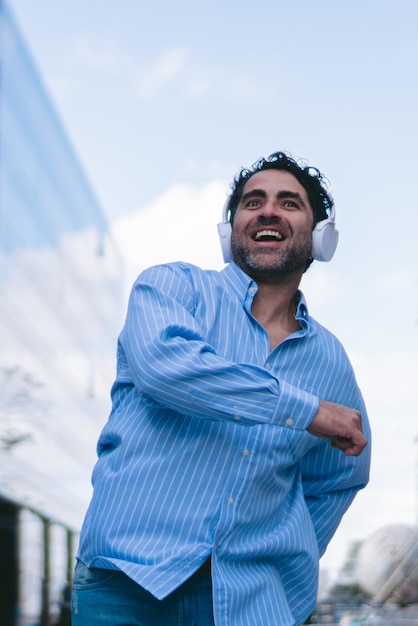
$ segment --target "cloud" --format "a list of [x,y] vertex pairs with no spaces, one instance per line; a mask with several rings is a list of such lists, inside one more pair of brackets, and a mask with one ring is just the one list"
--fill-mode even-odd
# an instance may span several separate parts
[[383,294],[390,292],[393,294],[405,295],[409,293],[413,285],[417,286],[418,284],[416,272],[415,273],[411,270],[406,270],[401,266],[397,268],[393,268],[388,272],[378,276],[375,282],[376,290]]
[[216,225],[221,219],[222,208],[227,194],[227,184],[220,181],[213,181],[200,188],[181,184],[174,185],[147,207],[141,208],[136,214],[120,219],[113,224],[114,237],[123,253],[127,270],[128,281],[132,282],[140,271],[150,265],[181,260],[193,263],[202,267],[218,269],[223,267],[223,263]]
[[337,273],[332,271],[332,267],[327,264],[317,263],[313,263],[309,270],[303,277],[301,287],[304,294],[308,302],[309,310],[315,312],[313,317],[316,317],[318,311],[320,317],[322,312],[326,311],[330,304],[341,298],[344,294],[344,290],[340,278]]
[[188,48],[179,46],[165,49],[156,56],[147,58],[135,56],[122,41],[95,33],[87,35],[79,33],[74,39],[67,58],[68,68],[67,74],[61,72],[54,76],[49,77],[48,81],[55,92],[64,96],[73,95],[77,91],[84,92],[94,78],[95,85],[99,83],[104,85],[108,79],[115,81],[119,88],[135,100],[147,100],[157,96],[162,90],[176,83],[176,90],[169,94],[170,98],[179,97],[189,100],[208,98],[222,94],[225,101],[241,101],[251,93],[257,93],[262,87],[265,101],[274,100],[274,89],[260,84],[260,78],[251,76],[249,72],[241,72],[235,68],[232,73],[222,66],[214,66],[212,60],[202,59],[192,54]]
[[[71,52],[71,66],[78,71],[71,79],[67,77],[64,82],[62,75],[53,79],[54,86],[65,93],[74,91],[75,85],[79,83],[83,74],[99,76],[102,82],[104,78],[115,80],[121,85],[125,85],[126,91],[134,95],[134,99],[147,99],[152,97],[174,81],[184,77],[189,57],[188,50],[178,47],[164,50],[160,55],[147,63],[132,55],[129,51],[121,42],[98,36],[94,37],[78,36],[74,41]],[[205,82],[200,76],[198,80],[191,80],[190,84],[186,83],[185,92],[194,97],[205,92]]]
[[140,97],[148,98],[155,95],[159,91],[169,84],[180,77],[185,71],[188,58],[188,52],[184,49],[176,48],[165,51],[146,71],[140,78],[138,93]]
[[89,34],[89,36],[84,36],[80,35],[74,40],[71,52],[71,57],[72,63],[82,67],[82,69],[97,72],[103,75],[115,75],[125,68],[130,68],[132,65],[132,59],[123,46],[118,41]]

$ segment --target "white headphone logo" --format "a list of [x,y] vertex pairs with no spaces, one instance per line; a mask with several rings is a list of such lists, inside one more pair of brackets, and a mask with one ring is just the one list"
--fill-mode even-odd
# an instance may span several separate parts
[[[331,260],[337,248],[339,234],[335,222],[335,210],[333,206],[330,214],[327,219],[322,220],[317,223],[312,234],[312,256],[314,260],[323,261],[327,262]],[[228,207],[230,199],[229,197],[224,206],[222,216],[222,222],[218,223],[218,232],[223,254],[224,262],[228,263],[232,261],[231,244],[231,238],[232,228],[231,224],[228,220]]]

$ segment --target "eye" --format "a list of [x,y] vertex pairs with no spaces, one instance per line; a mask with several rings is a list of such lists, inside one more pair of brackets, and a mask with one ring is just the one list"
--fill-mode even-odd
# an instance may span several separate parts
[[283,202],[283,206],[287,208],[299,208],[299,207],[298,203],[292,200],[286,200]]
[[248,200],[245,205],[246,208],[257,208],[259,207],[261,203],[259,200],[255,199],[250,199],[252,200]]

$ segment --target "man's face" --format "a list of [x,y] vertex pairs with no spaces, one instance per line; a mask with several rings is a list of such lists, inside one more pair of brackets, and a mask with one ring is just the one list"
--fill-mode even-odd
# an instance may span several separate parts
[[313,212],[305,189],[292,174],[286,171],[270,169],[255,173],[245,185],[233,222],[231,243],[233,259],[239,267],[255,280],[261,282],[275,282],[294,274],[302,274],[311,258],[313,219]]

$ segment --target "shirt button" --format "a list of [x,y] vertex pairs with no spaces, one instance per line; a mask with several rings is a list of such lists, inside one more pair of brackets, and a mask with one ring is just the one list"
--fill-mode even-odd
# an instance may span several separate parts
[[238,421],[239,420],[242,418],[238,415],[234,415],[234,419]]
[[269,370],[271,369],[271,367],[270,363],[266,363],[265,366],[266,369]]
[[286,419],[286,425],[288,426],[292,426],[293,424],[293,419],[290,417]]
[[242,453],[244,457],[248,456],[249,454],[249,450],[245,448]]
[[230,496],[227,501],[229,505],[232,505],[234,502],[234,498]]
[[255,288],[256,287],[253,286],[249,287],[248,291],[250,294],[254,293],[255,289]]

